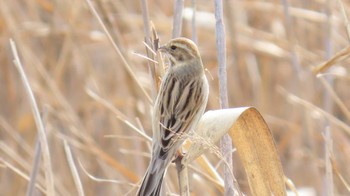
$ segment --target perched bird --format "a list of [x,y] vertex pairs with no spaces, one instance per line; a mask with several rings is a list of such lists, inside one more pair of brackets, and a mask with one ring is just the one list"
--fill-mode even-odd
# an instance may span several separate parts
[[171,40],[166,44],[159,48],[161,52],[166,54],[170,61],[170,65],[163,78],[161,84],[160,89],[153,108],[152,119],[153,136],[152,155],[150,163],[137,194],[139,196],[159,196],[161,190],[163,178],[167,168],[179,148],[188,136],[189,132],[196,128],[198,122],[203,114],[207,104],[209,89],[202,62],[198,49],[195,43],[186,38],[176,38]]

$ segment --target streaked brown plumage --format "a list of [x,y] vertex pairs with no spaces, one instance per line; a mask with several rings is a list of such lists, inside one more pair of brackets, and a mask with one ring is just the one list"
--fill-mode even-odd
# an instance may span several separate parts
[[153,136],[152,157],[149,166],[138,191],[137,195],[142,196],[158,196],[161,190],[163,178],[167,168],[178,149],[187,137],[189,132],[195,128],[206,107],[209,91],[207,80],[205,76],[201,58],[196,45],[190,40],[186,38],[177,38],[171,40],[166,44],[160,48],[161,52],[167,54],[170,61],[170,65],[162,80],[161,86],[153,109],[152,121],[153,129]]

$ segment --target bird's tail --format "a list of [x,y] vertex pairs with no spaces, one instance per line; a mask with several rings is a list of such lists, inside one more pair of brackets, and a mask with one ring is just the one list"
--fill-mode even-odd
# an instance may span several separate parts
[[161,189],[164,175],[168,164],[166,160],[158,159],[154,159],[152,158],[151,162],[144,177],[140,187],[137,193],[137,196],[159,196],[160,194]]

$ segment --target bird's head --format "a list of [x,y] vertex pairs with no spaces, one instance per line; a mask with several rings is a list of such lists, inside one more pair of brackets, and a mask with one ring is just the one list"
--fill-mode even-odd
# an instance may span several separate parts
[[172,66],[183,65],[196,60],[200,61],[200,55],[198,49],[196,45],[192,40],[186,38],[180,37],[182,38],[176,38],[171,40],[167,43],[159,48],[159,50],[163,53],[167,54]]

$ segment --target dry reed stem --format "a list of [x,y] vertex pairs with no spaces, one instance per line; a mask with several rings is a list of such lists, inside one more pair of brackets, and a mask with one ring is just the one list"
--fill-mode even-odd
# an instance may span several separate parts
[[22,65],[17,52],[16,46],[13,40],[10,40],[11,47],[14,58],[14,63],[21,77],[23,83],[25,87],[31,106],[35,121],[36,125],[38,129],[38,133],[41,145],[40,145],[43,149],[43,159],[45,175],[47,194],[54,196],[55,196],[54,179],[53,171],[52,168],[49,148],[45,129],[42,121],[36,101],[30,85]]
[[[224,193],[224,182],[222,178],[215,167],[212,166],[208,159],[205,155],[200,155],[196,160],[196,161],[199,165],[203,171],[201,171],[195,167],[192,167],[190,164],[189,167],[205,177],[206,179],[215,184],[216,188],[221,192],[219,193]],[[185,142],[184,146],[187,150],[189,149],[192,142],[199,141],[205,141],[203,138],[199,137],[197,138],[196,134],[192,136],[189,136],[190,140],[190,142]],[[210,150],[210,152],[215,151],[217,152],[215,152],[218,156],[219,157],[223,159],[222,155],[220,153],[215,145],[207,142],[207,146]],[[178,174],[187,176],[186,171],[180,171],[182,172]],[[184,186],[187,185],[185,181],[184,183],[180,184],[180,186]],[[215,149],[217,150],[212,150]]]
[[109,102],[101,97],[91,90],[90,89],[86,89],[86,93],[94,99],[105,106],[107,108],[115,114],[117,119],[118,119],[127,125],[133,130],[142,136],[149,141],[152,141],[152,138],[147,135],[142,131],[139,129],[128,120],[128,117],[121,112]]
[[291,93],[289,93],[284,89],[280,87],[279,90],[282,94],[286,96],[290,102],[299,104],[306,108],[312,110],[310,111],[315,111],[320,113],[321,114],[332,123],[333,123],[341,128],[346,133],[350,135],[350,128],[347,124],[336,118],[336,117],[322,109],[305,100],[304,100],[297,96]]
[[192,6],[192,16],[191,25],[192,39],[197,45],[198,43],[198,38],[196,24],[196,0],[192,0],[191,2]]
[[64,147],[67,159],[71,172],[79,196],[84,196],[84,189],[80,178],[75,164],[74,161],[73,155],[67,141],[63,139]]
[[132,182],[134,183],[138,182],[138,178],[139,179],[136,174],[132,171],[128,169],[121,163],[116,160],[112,157],[106,153],[101,149],[95,146],[90,146],[91,150],[94,154],[99,156],[100,158],[113,167],[124,176]]
[[325,62],[319,65],[318,65],[312,69],[312,70],[314,74],[319,74],[317,73],[323,72],[328,69],[330,68],[330,67],[342,62],[347,59],[350,55],[350,46],[348,46],[337,53],[331,58]]
[[157,64],[155,60],[154,61],[156,54],[154,51],[155,47],[151,48],[153,45],[151,34],[151,26],[149,16],[148,5],[146,1],[147,0],[141,0],[142,15],[143,21],[144,31],[145,37],[145,41],[144,43],[146,47],[146,51],[148,58],[148,59],[152,59],[153,64],[150,64],[150,62],[147,62],[151,83],[152,100],[154,101],[156,97],[157,93],[156,83],[157,83],[156,77],[156,73],[155,68]]
[[[30,181],[30,177],[23,172],[18,168],[17,168],[11,164],[1,158],[0,159],[0,163],[1,161],[4,165],[4,166],[9,168],[15,173],[22,177],[24,179],[28,181],[28,182]],[[47,192],[44,187],[43,188],[40,184],[36,183],[35,184],[36,188],[38,188],[43,194],[47,194]]]
[[323,77],[323,75],[319,75],[319,77],[318,77],[331,97],[332,97],[333,101],[336,103],[347,119],[349,122],[350,120],[350,112],[343,101],[340,98],[336,93],[334,90],[334,86],[333,88]]
[[[299,19],[303,19],[317,23],[323,23],[327,21],[327,15],[321,12],[316,12],[318,11],[294,7],[290,7],[289,9],[290,11],[290,15],[294,17]],[[269,2],[261,2],[257,1],[251,2],[247,1],[243,1],[241,2],[245,9],[251,10],[255,10],[264,11],[268,13],[273,12],[277,12],[277,14],[282,14],[284,5],[276,5],[275,3]],[[334,16],[331,17],[332,23],[336,24],[340,23],[340,19]]]
[[127,71],[136,83],[139,88],[140,88],[142,92],[145,96],[149,103],[152,103],[152,99],[151,98],[143,87],[138,79],[129,65],[125,58],[121,52],[119,48],[115,43],[113,39],[105,25],[101,19],[99,15],[96,10],[92,4],[90,0],[86,0],[87,3],[93,14],[96,18],[106,34],[109,40],[113,47],[113,48],[117,53],[121,59],[122,60],[122,64]]
[[22,168],[23,168],[27,171],[31,170],[30,169],[29,165],[30,163],[24,159],[18,154],[17,154],[15,150],[11,148],[5,143],[1,141],[0,142],[0,147],[1,151],[3,151],[5,155],[7,155],[9,157],[17,164]]
[[184,0],[175,0],[174,3],[174,14],[173,25],[172,38],[180,37],[181,36],[182,24],[182,17],[184,2]]
[[299,196],[298,191],[293,182],[289,178],[285,177],[285,179],[284,179],[287,186],[288,186],[290,190],[292,190],[295,195],[295,196]]
[[[226,37],[225,30],[223,22],[223,4],[222,0],[215,0],[215,8],[216,28],[215,26],[216,32],[216,44],[217,48],[218,68],[219,87],[220,105],[221,109],[228,108],[228,97],[227,88],[226,55]],[[224,156],[228,166],[224,166],[224,177],[225,191],[224,195],[235,195],[240,192],[235,177],[231,175],[232,171],[231,169],[232,165],[232,142],[231,138],[227,135],[226,135],[221,139],[220,144],[221,152]]]
[[[30,178],[30,182],[29,182],[26,194],[28,196],[30,196],[34,194],[34,190],[35,184],[39,170],[40,163],[40,159],[42,155],[42,151],[40,141],[40,139],[37,135],[36,139],[35,152],[34,159],[31,171]],[[43,116],[43,121],[46,122],[47,122],[47,111],[44,107]]]
[[[214,180],[212,180],[216,185],[216,186],[223,194],[224,190],[224,182],[222,178],[219,174],[217,170],[212,165],[206,157],[206,156],[201,155],[203,156],[198,157],[197,160],[197,161],[202,168],[206,171],[207,175],[208,175]],[[222,159],[222,156],[221,157]]]
[[286,35],[290,45],[290,55],[293,68],[296,73],[296,77],[297,85],[299,85],[301,70],[299,60],[296,51],[296,40],[294,31],[291,30],[294,29],[292,19],[290,15],[290,6],[288,0],[283,0],[283,10],[285,23]]
[[87,171],[79,159],[78,161],[79,165],[83,172],[91,179],[97,182],[105,182],[119,184],[123,184],[133,187],[133,188],[137,188],[137,185],[133,184],[134,183],[130,183],[127,181],[123,181],[107,179],[98,178],[94,176]]
[[32,156],[33,154],[32,152],[33,148],[24,140],[23,139],[18,132],[16,132],[14,128],[7,122],[6,121],[1,115],[0,117],[0,126],[1,126],[3,131],[7,131],[5,132],[18,143],[21,144],[22,149],[29,155]]
[[350,193],[350,183],[346,181],[346,180],[343,176],[339,170],[332,154],[330,155],[330,159],[332,166],[332,168],[335,173],[341,181],[349,193]]
[[31,171],[30,178],[26,194],[26,196],[32,196],[34,192],[34,188],[35,186],[36,180],[39,170],[40,159],[42,154],[41,151],[40,139],[38,138],[36,141],[35,150],[35,154],[33,163],[33,167]]
[[348,41],[350,42],[350,25],[346,11],[346,9],[342,1],[343,0],[338,0],[338,3],[341,8],[342,13],[345,23],[347,34]]
[[327,186],[326,192],[327,190],[327,195],[332,196],[334,195],[334,186],[333,181],[334,181],[333,177],[333,173],[331,160],[330,158],[333,153],[333,142],[331,138],[330,128],[328,127],[327,126],[325,132],[323,135],[325,142],[325,165],[327,185],[326,188]]

